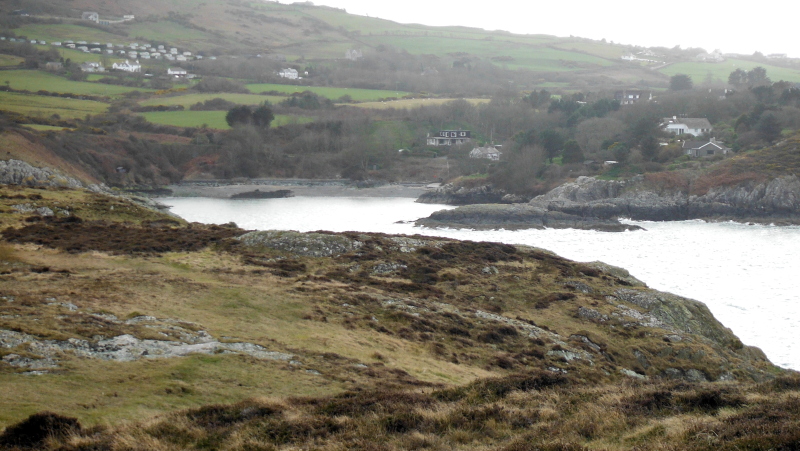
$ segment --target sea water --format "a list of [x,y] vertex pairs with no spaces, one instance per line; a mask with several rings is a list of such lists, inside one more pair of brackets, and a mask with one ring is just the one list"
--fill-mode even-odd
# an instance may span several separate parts
[[294,197],[284,199],[238,200],[202,198],[166,198],[159,201],[172,206],[171,211],[189,221],[219,224],[233,222],[243,229],[262,230],[275,229],[305,231],[317,230],[379,232],[395,234],[419,234],[477,241],[490,241],[541,247],[576,261],[601,261],[625,268],[650,287],[704,302],[724,325],[730,328],[745,344],[761,347],[774,364],[800,371],[800,227],[784,227],[731,223],[708,223],[701,221],[653,222],[626,221],[641,226],[644,230],[615,233],[567,229],[478,231],[458,229],[437,229],[414,227],[413,221],[450,206],[419,204],[408,198],[362,198]]

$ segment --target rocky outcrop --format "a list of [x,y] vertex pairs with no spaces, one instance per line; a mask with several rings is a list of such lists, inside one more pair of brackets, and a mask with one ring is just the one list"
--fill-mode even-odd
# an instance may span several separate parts
[[712,188],[702,195],[689,195],[687,190],[658,188],[649,183],[642,175],[623,181],[600,180],[592,177],[580,177],[573,182],[568,182],[532,200],[527,204],[499,205],[477,205],[436,212],[427,218],[417,221],[418,225],[433,227],[500,228],[572,228],[611,231],[625,230],[630,228],[618,222],[618,218],[657,221],[700,219],[713,220],[730,220],[795,224],[800,223],[800,179],[796,176],[785,176],[761,182],[745,182],[737,185]]
[[12,160],[0,160],[0,184],[35,186],[44,186],[74,188],[86,188],[98,192],[104,192],[109,190],[103,185],[85,185],[80,181],[74,178],[61,174],[54,170],[49,168],[37,168],[23,161],[10,159]]
[[284,251],[301,256],[318,257],[328,257],[335,256],[358,249],[362,246],[362,242],[339,235],[316,233],[301,233],[290,231],[282,231],[270,230],[264,231],[251,232],[236,238],[241,244],[254,250],[265,249]]
[[576,181],[564,184],[547,193],[532,200],[530,204],[547,210],[582,216],[606,219],[623,217],[639,220],[652,220],[657,221],[694,219],[773,220],[793,222],[800,221],[800,179],[795,176],[785,176],[762,182],[747,182],[736,185],[713,188],[703,195],[691,195],[680,189],[662,190],[650,186],[642,175],[625,181],[606,181],[588,177],[580,177]]
[[430,227],[442,227],[486,229],[502,228],[506,229],[547,228],[563,228],[588,229],[612,232],[639,229],[639,227],[623,224],[614,219],[589,217],[549,210],[544,208],[526,204],[501,205],[495,204],[465,206],[450,210],[442,210],[435,212],[428,217],[416,221],[416,225]]
[[440,187],[424,193],[417,199],[417,202],[422,203],[454,205],[465,205],[495,203],[507,203],[524,202],[529,200],[521,196],[508,194],[505,190],[495,188],[491,185],[478,186],[473,188],[461,187],[451,184],[447,184]]
[[[69,353],[86,358],[111,361],[126,362],[147,358],[152,359],[182,357],[195,354],[242,353],[259,359],[291,361],[293,355],[269,350],[257,344],[242,342],[220,342],[203,330],[193,331],[193,324],[175,320],[159,319],[149,316],[140,316],[122,322],[113,315],[94,315],[111,324],[141,325],[145,328],[158,331],[159,335],[174,338],[170,340],[142,339],[130,334],[124,334],[106,338],[98,335],[90,340],[75,338],[64,340],[51,340],[16,331],[0,329],[0,348],[13,349],[25,344],[26,355],[11,353],[4,355],[1,360],[13,367],[26,369],[39,374],[58,367],[64,353]],[[60,304],[71,312],[78,308],[71,304]]]

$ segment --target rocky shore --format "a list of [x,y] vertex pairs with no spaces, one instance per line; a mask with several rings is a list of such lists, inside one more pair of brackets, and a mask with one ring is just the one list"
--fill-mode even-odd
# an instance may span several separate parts
[[507,204],[527,202],[530,199],[518,195],[510,194],[504,190],[496,188],[491,185],[486,185],[470,188],[457,186],[452,184],[447,184],[437,188],[426,192],[420,195],[416,202],[421,203],[455,205],[459,206],[464,205],[495,203]]
[[647,181],[643,175],[624,181],[599,180],[593,177],[580,177],[573,182],[566,183],[524,204],[501,205],[495,204],[470,205],[447,211],[440,211],[420,220],[416,224],[433,227],[506,228],[574,228],[607,231],[626,231],[630,227],[618,222],[619,218],[658,221],[701,219],[708,220],[732,220],[744,222],[772,223],[784,225],[800,223],[800,179],[795,176],[786,176],[760,182],[744,182],[736,185],[712,188],[702,195],[690,194],[687,189],[665,189]]

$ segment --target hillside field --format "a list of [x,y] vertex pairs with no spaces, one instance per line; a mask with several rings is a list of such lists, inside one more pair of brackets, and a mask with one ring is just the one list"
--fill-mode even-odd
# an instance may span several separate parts
[[30,70],[10,70],[0,72],[0,83],[7,84],[13,89],[20,90],[26,90],[34,92],[41,90],[59,93],[69,93],[83,95],[108,96],[116,97],[133,91],[150,92],[154,90],[88,82],[72,81],[66,78],[42,71]]
[[377,90],[363,89],[358,89],[327,87],[303,86],[263,83],[257,84],[247,84],[246,87],[255,94],[274,91],[287,94],[298,93],[309,91],[332,100],[338,99],[345,95],[349,95],[353,101],[374,101],[386,98],[396,98],[403,97],[411,93],[400,91]]
[[714,81],[726,83],[731,72],[740,69],[747,71],[759,66],[765,68],[768,76],[774,83],[781,80],[798,83],[800,82],[800,70],[785,68],[767,64],[737,59],[729,59],[721,63],[699,62],[684,62],[676,63],[660,69],[660,72],[670,76],[678,74],[685,74],[690,76],[695,84],[701,83],[708,78],[709,73]]
[[[205,124],[209,128],[222,130],[230,128],[225,119],[226,111],[171,111],[169,112],[151,112],[141,113],[148,121],[159,124],[181,127],[200,127]],[[277,115],[270,126],[275,127],[295,123],[309,123],[313,121],[313,118],[303,116],[289,115]]]
[[65,119],[83,118],[88,114],[97,114],[106,112],[108,105],[104,103],[95,101],[14,93],[4,92],[0,92],[0,109],[35,117],[50,117],[55,114]]

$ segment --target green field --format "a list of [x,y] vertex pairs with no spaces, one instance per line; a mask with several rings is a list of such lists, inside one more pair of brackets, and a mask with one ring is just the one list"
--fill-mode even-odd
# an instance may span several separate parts
[[54,114],[58,114],[62,118],[66,119],[71,118],[82,118],[89,114],[97,114],[105,112],[109,106],[105,103],[87,100],[83,100],[13,93],[0,92],[0,109],[19,113],[35,117],[50,117]]
[[[208,127],[214,129],[230,129],[225,119],[227,112],[223,111],[180,111],[178,112],[153,112],[141,113],[148,121],[153,123],[181,127],[199,127],[204,124]],[[295,123],[308,123],[313,122],[313,118],[303,116],[285,115],[277,115],[271,125],[275,127]]]
[[431,54],[442,55],[460,52],[490,60],[494,57],[510,57],[510,61],[497,63],[513,68],[526,68],[538,71],[558,71],[584,69],[589,67],[606,66],[614,64],[610,61],[596,56],[539,46],[533,46],[505,39],[479,39],[467,40],[455,38],[428,36],[374,36],[369,39],[376,44],[385,44],[404,49],[413,54]]
[[24,58],[19,57],[10,55],[0,54],[0,66],[4,67],[13,66],[17,66],[21,63],[24,62]]
[[385,98],[397,98],[409,95],[409,92],[399,91],[377,90],[323,87],[300,86],[277,84],[265,84],[249,84],[245,86],[252,92],[257,93],[275,91],[289,94],[309,91],[332,100],[338,99],[345,95],[349,95],[353,100],[358,102],[365,101],[374,101]]
[[237,104],[248,105],[257,105],[265,101],[275,104],[285,99],[285,97],[275,96],[269,96],[253,94],[217,93],[205,94],[195,93],[171,97],[161,97],[148,99],[139,103],[143,106],[153,106],[162,105],[166,106],[181,105],[188,110],[191,105],[216,98],[221,98]]
[[710,73],[714,80],[718,80],[723,82],[727,82],[729,74],[737,69],[747,70],[751,70],[756,67],[760,66],[766,69],[768,75],[773,82],[782,80],[792,82],[800,82],[800,70],[796,70],[774,66],[766,64],[734,59],[730,59],[723,62],[717,63],[692,62],[678,63],[667,66],[659,71],[670,76],[677,74],[685,74],[690,76],[695,84],[703,83]]
[[[398,100],[388,101],[366,102],[352,104],[352,106],[364,108],[382,109],[397,108],[395,109],[413,108],[421,106],[427,106],[438,105],[458,99],[402,99]],[[464,99],[475,105],[490,102],[490,99]]]
[[5,84],[7,80],[12,89],[35,91],[44,90],[51,92],[106,96],[118,96],[133,91],[147,92],[152,90],[88,82],[84,82],[72,81],[62,77],[42,71],[28,70],[13,70],[0,72],[0,83]]
[[30,39],[45,40],[49,44],[55,41],[62,41],[70,40],[77,41],[98,42],[104,45],[107,43],[120,44],[126,44],[131,42],[129,37],[112,34],[98,29],[72,24],[26,24],[14,30],[16,34],[26,36]]
[[575,41],[567,42],[562,42],[554,45],[554,47],[567,51],[571,51],[585,53],[608,59],[612,59],[616,60],[621,58],[626,52],[624,48],[616,45],[599,42],[580,39]]

